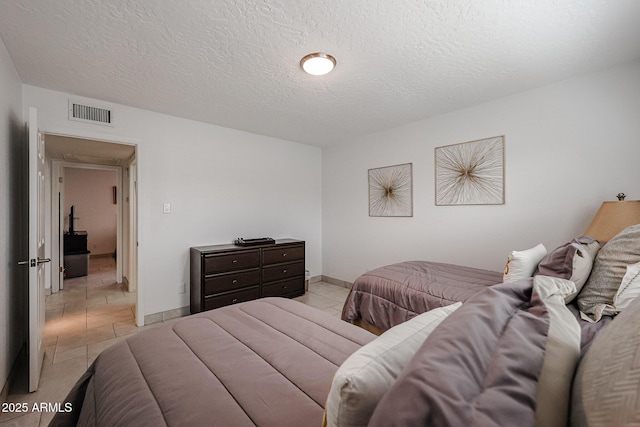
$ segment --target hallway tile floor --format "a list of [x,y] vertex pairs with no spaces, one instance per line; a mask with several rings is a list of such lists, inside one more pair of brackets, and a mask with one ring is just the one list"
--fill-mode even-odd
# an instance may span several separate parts
[[[88,276],[64,280],[64,290],[48,296],[46,302],[46,319],[44,337],[45,355],[39,389],[33,393],[26,392],[26,380],[18,380],[8,397],[8,402],[27,403],[30,409],[34,403],[51,403],[62,402],[75,383],[102,350],[130,335],[158,325],[154,324],[141,327],[135,326],[135,310],[136,294],[127,292],[126,287],[116,282],[115,261],[111,258],[95,258],[90,260]],[[323,282],[311,283],[307,293],[296,300],[339,317],[349,289]],[[35,427],[47,425],[55,413],[47,412],[19,413],[0,413],[0,427]]]

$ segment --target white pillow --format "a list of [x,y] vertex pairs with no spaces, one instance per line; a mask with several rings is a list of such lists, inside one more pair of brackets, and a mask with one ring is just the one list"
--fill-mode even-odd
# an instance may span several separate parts
[[582,243],[582,248],[585,250],[581,252],[582,256],[574,258],[574,271],[569,280],[575,283],[576,291],[565,297],[565,301],[567,304],[574,300],[581,290],[588,279],[591,272],[593,263],[600,248],[600,244],[596,239],[592,242],[588,243]]
[[433,330],[448,316],[463,304],[459,302],[451,305],[431,310],[393,327],[352,354],[339,368],[335,374],[325,407],[326,425],[330,427],[367,426],[371,416],[379,401]]
[[617,312],[619,312],[626,308],[634,299],[640,295],[640,263],[628,265],[626,273],[622,280],[621,285],[616,294],[613,301]]
[[538,244],[538,245],[530,249],[522,251],[512,251],[508,258],[505,268],[503,279],[503,282],[513,282],[518,280],[532,277],[539,263],[547,255],[547,250],[543,244]]
[[579,293],[588,279],[596,256],[600,248],[599,242],[591,237],[582,236],[567,243],[555,249],[549,253],[542,259],[538,265],[535,275],[542,275],[561,278],[574,282],[577,291],[565,297],[565,303],[570,303]]

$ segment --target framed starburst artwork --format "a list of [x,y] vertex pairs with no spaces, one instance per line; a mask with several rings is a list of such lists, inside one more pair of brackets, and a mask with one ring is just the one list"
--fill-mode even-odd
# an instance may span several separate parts
[[435,196],[435,202],[436,206],[459,205],[496,205],[505,203],[504,190],[504,135],[489,138],[435,148],[435,179],[436,183]]
[[369,216],[374,217],[409,217],[413,216],[412,174],[412,163],[398,165],[378,168],[368,170],[369,194]]

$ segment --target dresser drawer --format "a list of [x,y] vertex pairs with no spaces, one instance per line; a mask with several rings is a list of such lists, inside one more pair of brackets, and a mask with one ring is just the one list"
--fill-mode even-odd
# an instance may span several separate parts
[[249,251],[239,251],[221,255],[215,255],[213,254],[204,256],[204,262],[203,273],[206,275],[214,273],[218,273],[228,271],[255,268],[259,267],[260,263],[260,250],[251,250]]
[[258,285],[254,287],[235,292],[231,292],[226,294],[205,298],[204,303],[204,311],[209,310],[237,303],[256,299],[260,297],[260,289]]
[[209,295],[226,291],[243,288],[245,287],[259,285],[260,279],[260,269],[254,269],[248,271],[236,272],[221,274],[205,277],[204,282],[204,293],[205,297]]
[[263,297],[269,297],[288,296],[292,294],[296,294],[300,295],[304,294],[304,277],[292,279],[271,284],[263,287],[262,294]]
[[276,281],[283,280],[295,277],[300,276],[304,277],[304,261],[294,262],[296,263],[282,264],[263,268],[262,277],[263,283]]
[[275,248],[263,249],[263,265],[273,264],[300,260],[304,260],[305,250],[304,245],[296,245],[280,248]]

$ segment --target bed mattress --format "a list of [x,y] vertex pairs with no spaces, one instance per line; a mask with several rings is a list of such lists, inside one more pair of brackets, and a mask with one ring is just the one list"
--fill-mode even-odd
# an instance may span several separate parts
[[325,403],[334,373],[343,361],[356,350],[373,339],[375,335],[301,303],[287,299],[265,298],[190,316],[170,325],[162,325],[140,333],[112,346],[101,353],[68,396],[67,401],[73,403],[73,412],[57,414],[51,425],[142,426],[180,426],[191,425],[252,426],[321,425]]

